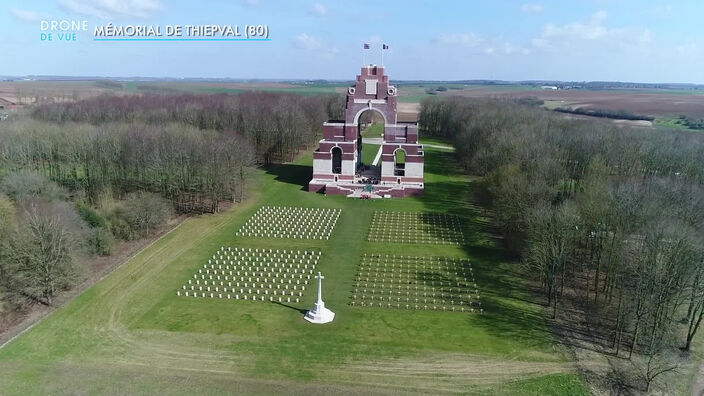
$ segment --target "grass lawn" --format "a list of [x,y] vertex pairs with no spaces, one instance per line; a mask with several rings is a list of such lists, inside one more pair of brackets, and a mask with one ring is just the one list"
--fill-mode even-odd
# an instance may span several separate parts
[[367,127],[362,131],[362,136],[365,138],[379,138],[383,137],[384,133],[384,125],[382,120],[382,123],[374,123]]
[[367,165],[371,165],[373,162],[379,150],[380,145],[373,144],[363,143],[362,148],[362,162]]
[[[9,345],[0,351],[0,389],[2,394],[115,394],[160,394],[303,393],[346,393],[455,392],[489,394],[584,394],[586,390],[565,355],[557,348],[543,319],[543,308],[535,300],[517,267],[495,243],[487,212],[470,201],[477,182],[457,172],[452,152],[426,148],[426,197],[386,200],[359,200],[308,193],[303,189],[311,173],[311,154],[301,157],[298,161],[257,171],[255,192],[247,201],[222,214],[193,217]],[[307,291],[300,305],[179,297],[175,291],[222,246],[283,249],[314,248],[323,250],[319,268],[324,273],[323,294],[327,306],[336,313],[335,321],[326,325],[311,325],[302,316],[315,300],[315,288]],[[353,307],[349,304],[355,272],[363,253],[452,257],[470,260],[482,295],[484,314],[474,314]],[[365,239],[372,216],[376,210],[416,212],[429,211],[458,215],[464,227],[465,245],[432,245],[370,242]],[[339,208],[342,212],[330,240],[271,239],[235,236],[236,232],[261,205]]]
[[437,137],[424,137],[419,139],[420,144],[430,144],[444,146],[452,146],[452,142],[449,139]]

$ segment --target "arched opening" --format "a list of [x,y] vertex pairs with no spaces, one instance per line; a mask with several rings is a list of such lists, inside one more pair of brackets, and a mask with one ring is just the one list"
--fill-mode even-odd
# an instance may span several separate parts
[[340,147],[334,147],[331,152],[332,154],[332,173],[336,174],[340,174],[342,169],[342,151]]
[[395,150],[394,155],[394,176],[405,176],[406,153],[404,149],[398,148],[400,149]]
[[385,131],[385,119],[383,115],[379,110],[371,108],[361,112],[357,118],[358,134],[358,167],[363,166],[368,167],[372,165],[380,148],[380,144],[383,139]]
[[360,115],[358,125],[360,129],[360,133],[363,137],[374,138],[383,138],[385,123],[383,115],[379,111],[371,109],[364,112]]

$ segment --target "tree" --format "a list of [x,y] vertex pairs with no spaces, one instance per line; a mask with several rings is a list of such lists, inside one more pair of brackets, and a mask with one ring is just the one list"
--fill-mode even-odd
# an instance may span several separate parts
[[2,188],[5,193],[15,201],[19,201],[30,198],[40,196],[49,200],[60,199],[66,196],[65,192],[55,183],[51,182],[44,176],[35,172],[29,171],[20,171],[9,174],[3,179]]
[[677,371],[679,367],[679,362],[676,356],[675,356],[663,346],[661,345],[647,352],[644,358],[644,362],[641,363],[639,368],[645,384],[644,391],[649,392],[652,384],[657,377],[669,372]]
[[[683,349],[689,352],[693,340],[704,318],[704,252],[700,250],[698,256],[698,264],[695,264],[689,292],[687,313],[685,319],[686,319],[687,327],[685,342]],[[697,245],[702,246],[702,242]]]
[[66,226],[58,215],[49,213],[44,213],[35,206],[31,206],[26,213],[26,225],[20,238],[15,241],[12,258],[14,262],[16,287],[23,293],[50,305],[54,296],[59,290],[68,286],[76,274],[73,261],[70,252],[74,244]]
[[566,273],[569,277],[567,298],[575,298],[574,308],[587,310],[589,328],[582,329],[593,335],[595,342],[606,334],[612,334],[612,344],[618,356],[622,343],[630,346],[629,357],[634,356],[633,363],[644,361],[643,377],[648,384],[663,373],[671,370],[672,365],[659,363],[673,351],[676,342],[661,343],[665,335],[686,333],[685,350],[689,347],[704,318],[704,163],[704,135],[670,131],[615,128],[611,123],[569,120],[550,112],[499,99],[487,100],[437,97],[423,101],[419,120],[424,134],[452,138],[458,161],[468,173],[483,178],[503,244],[521,257],[529,270],[540,282],[554,318],[563,301]]
[[15,217],[15,208],[11,201],[5,196],[0,193],[0,316],[6,310],[6,283],[9,274],[7,270],[7,256],[9,253],[9,241],[12,237]]
[[11,231],[14,224],[15,214],[15,209],[13,203],[4,195],[0,194],[0,244],[7,239]]
[[125,219],[132,229],[142,234],[147,234],[151,230],[164,224],[170,217],[172,213],[172,208],[171,204],[157,195],[150,193],[138,192],[129,195],[124,202],[121,216]]
[[577,217],[574,207],[568,204],[563,204],[558,209],[553,209],[547,205],[539,205],[530,215],[527,222],[527,236],[528,242],[527,249],[524,255],[524,260],[531,268],[540,273],[543,280],[544,289],[549,306],[552,302],[553,308],[552,317],[556,317],[558,298],[558,287],[564,285],[564,275],[574,248],[574,234],[577,221]]

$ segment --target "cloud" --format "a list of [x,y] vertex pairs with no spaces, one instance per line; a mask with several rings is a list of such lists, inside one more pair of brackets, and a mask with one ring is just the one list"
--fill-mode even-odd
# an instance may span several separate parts
[[311,35],[304,33],[302,33],[293,38],[293,43],[294,47],[300,50],[308,52],[304,55],[308,58],[312,56],[323,59],[333,59],[341,52],[338,48]]
[[34,11],[14,8],[10,10],[12,16],[17,20],[23,22],[29,23],[33,23],[41,21],[41,20],[50,19],[50,17],[46,15],[38,13]]
[[132,17],[147,18],[162,10],[163,6],[160,0],[64,0],[59,0],[59,6],[67,12],[107,19],[119,17]]
[[521,11],[529,13],[538,13],[543,11],[544,9],[543,5],[539,3],[526,3],[521,6]]
[[463,47],[475,51],[480,51],[485,54],[490,55],[508,55],[521,54],[525,55],[530,54],[531,50],[525,47],[513,44],[500,37],[495,37],[483,38],[474,33],[453,33],[451,34],[444,34],[437,37],[433,41],[440,44],[447,45],[451,45]]
[[677,46],[675,49],[678,55],[684,57],[691,57],[697,55],[699,52],[700,47],[695,41],[690,41],[683,44]]
[[307,50],[311,50],[318,49],[322,47],[322,43],[316,38],[312,36],[305,33],[302,33],[294,38],[294,43],[295,47],[300,49]]
[[442,44],[461,45],[467,47],[475,47],[479,45],[483,40],[474,33],[454,33],[452,34],[443,34],[437,37],[435,41]]
[[603,25],[608,16],[605,11],[600,11],[590,16],[585,22],[574,22],[561,26],[557,26],[550,24],[546,25],[543,29],[541,37],[546,40],[560,39],[567,40],[573,39],[584,40],[592,40],[604,37],[607,33],[607,28]]
[[656,16],[664,17],[672,15],[673,11],[674,8],[673,8],[672,4],[660,4],[655,6],[651,9],[651,13]]
[[555,49],[561,47],[574,47],[582,45],[589,42],[599,43],[607,45],[611,45],[631,47],[642,45],[651,41],[651,33],[648,29],[631,27],[613,28],[606,26],[608,15],[604,10],[593,14],[583,21],[574,22],[559,26],[549,24],[544,26],[539,36],[532,39],[531,43],[535,48],[546,49]]
[[519,46],[514,45],[508,42],[505,42],[499,49],[502,53],[507,55],[518,54],[526,55],[530,54],[530,50],[527,48]]
[[483,48],[483,53],[489,55],[512,55],[516,54],[521,55],[528,55],[531,53],[530,49],[512,44],[508,42],[497,42],[493,44],[495,45],[490,45]]
[[328,10],[326,6],[323,4],[319,3],[315,3],[312,7],[311,12],[312,15],[320,17],[326,16],[328,14]]

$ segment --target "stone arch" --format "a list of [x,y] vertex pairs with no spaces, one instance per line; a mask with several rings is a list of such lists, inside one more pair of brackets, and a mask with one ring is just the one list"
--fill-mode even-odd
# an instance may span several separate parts
[[342,171],[342,149],[338,146],[336,146],[331,149],[331,170],[333,174],[340,174]]
[[380,109],[373,107],[362,107],[356,114],[353,120],[353,124],[358,125],[359,123],[359,119],[361,115],[362,114],[367,111],[374,111],[380,114],[382,117],[384,121],[384,126],[388,125],[388,120],[386,116],[385,112]]
[[394,176],[405,176],[405,166],[407,157],[407,153],[405,149],[401,148],[397,148],[393,153],[394,162]]

